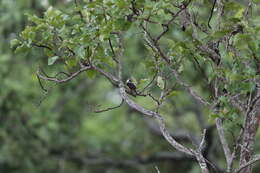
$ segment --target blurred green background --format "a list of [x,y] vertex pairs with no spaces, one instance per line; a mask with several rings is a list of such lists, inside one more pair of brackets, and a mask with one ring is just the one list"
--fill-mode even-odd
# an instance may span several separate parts
[[[48,62],[43,53],[39,48],[30,53],[15,53],[10,47],[10,40],[16,38],[23,29],[27,23],[26,13],[42,16],[44,11],[51,5],[61,9],[67,9],[72,8],[73,1],[66,0],[0,0],[0,6],[0,124],[0,172],[7,173],[20,173],[61,172],[65,173],[78,172],[90,173],[109,172],[156,172],[156,165],[161,172],[176,172],[199,173],[200,169],[196,163],[191,159],[181,155],[177,158],[178,154],[165,140],[158,132],[158,128],[152,120],[145,118],[129,108],[125,105],[118,109],[98,114],[92,112],[96,107],[103,108],[120,104],[120,99],[116,90],[104,78],[96,78],[90,81],[84,73],[76,79],[61,85],[46,82],[42,83],[49,89],[47,93],[40,89],[38,80],[35,74],[38,67]],[[172,101],[172,105],[165,105],[165,112],[171,116],[165,117],[170,130],[182,141],[188,145],[187,138],[200,135],[201,129],[200,125],[207,127],[210,132],[208,138],[210,143],[209,158],[223,168],[225,163],[222,150],[219,146],[219,142],[215,135],[214,124],[207,116],[207,111],[197,106],[195,102],[191,102],[189,97],[183,94],[180,96],[176,95],[177,102]],[[140,74],[144,76],[133,76],[137,79],[144,77],[146,73],[137,73],[142,72],[143,64],[138,62],[135,55],[144,53],[142,48],[138,47],[138,36],[129,35],[133,38],[129,43],[127,53],[131,60],[126,65],[128,67],[125,75]],[[150,107],[154,106],[151,101],[145,98],[136,100]],[[256,143],[256,150],[260,152],[260,143]],[[198,76],[193,75],[194,80],[199,81]],[[175,107],[174,111],[169,111],[171,106]],[[253,171],[260,172],[260,166]]]

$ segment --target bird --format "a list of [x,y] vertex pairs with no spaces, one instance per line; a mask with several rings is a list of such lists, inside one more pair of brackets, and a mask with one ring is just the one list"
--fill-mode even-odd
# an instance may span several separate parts
[[126,81],[126,84],[131,91],[136,95],[138,94],[136,90],[136,85],[131,81],[133,80],[129,79]]

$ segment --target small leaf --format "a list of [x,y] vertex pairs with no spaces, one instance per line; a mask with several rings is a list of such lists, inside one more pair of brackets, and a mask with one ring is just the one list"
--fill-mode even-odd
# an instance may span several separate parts
[[158,76],[157,81],[157,85],[160,89],[164,89],[164,82],[161,76]]
[[244,9],[243,8],[239,8],[241,9],[238,9],[235,15],[234,16],[234,17],[239,19],[243,17],[244,13]]
[[260,4],[260,0],[254,0],[252,1],[256,4]]
[[24,44],[22,44],[15,49],[15,53],[24,53],[30,50],[29,49],[25,44]]
[[228,101],[226,97],[225,96],[221,96],[219,99],[221,104],[223,105],[227,105]]
[[138,84],[138,88],[143,88],[149,84],[150,80],[146,78],[144,79],[139,80]]
[[17,47],[21,42],[17,39],[14,39],[10,41],[11,48]]
[[214,113],[210,115],[210,118],[215,119],[219,117],[220,117],[220,115],[215,113]]
[[54,56],[48,59],[48,65],[53,65],[55,62],[59,57],[60,56]]
[[223,37],[229,33],[230,31],[230,29],[225,29],[227,30],[216,31],[216,32],[212,34],[212,36],[214,39],[218,39]]
[[175,90],[173,91],[169,94],[169,97],[174,97],[180,94],[180,92]]
[[97,74],[98,73],[94,70],[88,70],[87,72],[86,70],[87,77],[89,77],[91,79],[95,78]]
[[79,58],[84,59],[85,55],[85,50],[84,46],[81,46],[76,48],[75,52]]

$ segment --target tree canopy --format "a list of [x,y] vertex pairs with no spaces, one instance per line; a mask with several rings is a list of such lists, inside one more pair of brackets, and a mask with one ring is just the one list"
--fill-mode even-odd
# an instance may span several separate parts
[[[14,1],[2,0],[1,5],[1,31],[4,39],[0,42],[2,54],[0,56],[2,62],[0,73],[2,82],[0,96],[2,127],[1,137],[3,142],[0,151],[2,155],[0,168],[5,172],[162,172],[171,172],[175,170],[179,172],[241,172],[250,173],[259,171],[260,145],[258,129],[260,122],[260,76],[259,1],[193,0],[176,1],[164,0],[85,0],[63,1],[40,1],[30,0]],[[136,91],[128,87],[126,82],[130,78],[136,87]]]

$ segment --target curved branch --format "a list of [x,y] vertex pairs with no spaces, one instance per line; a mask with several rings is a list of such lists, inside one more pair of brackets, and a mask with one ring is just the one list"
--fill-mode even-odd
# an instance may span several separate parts
[[62,83],[67,82],[79,75],[79,74],[92,68],[91,66],[85,66],[83,67],[79,70],[72,74],[68,77],[64,79],[59,79],[55,77],[50,77],[46,75],[42,75],[40,72],[40,69],[37,70],[37,76],[42,79],[44,80],[51,81],[58,83]]
[[112,110],[118,108],[122,106],[124,102],[123,98],[121,102],[119,105],[113,107],[105,108],[107,109],[98,110],[93,111],[96,113],[100,113]]
[[141,91],[142,94],[154,81],[158,74],[158,71],[156,71],[156,72],[152,79]]
[[113,75],[108,72],[105,71],[97,67],[92,65],[92,68],[97,71],[108,79],[113,85],[118,86],[119,79],[117,78]]
[[179,151],[184,152],[184,153],[192,156],[194,155],[193,152],[195,152],[191,149],[189,149],[179,143],[173,138],[172,137],[166,128],[166,126],[164,120],[161,115],[155,112],[148,110],[137,104],[132,100],[128,97],[125,91],[124,87],[122,87],[122,82],[120,88],[120,93],[122,97],[130,107],[150,117],[156,118],[158,122],[160,129],[161,132],[165,138],[173,147]]

